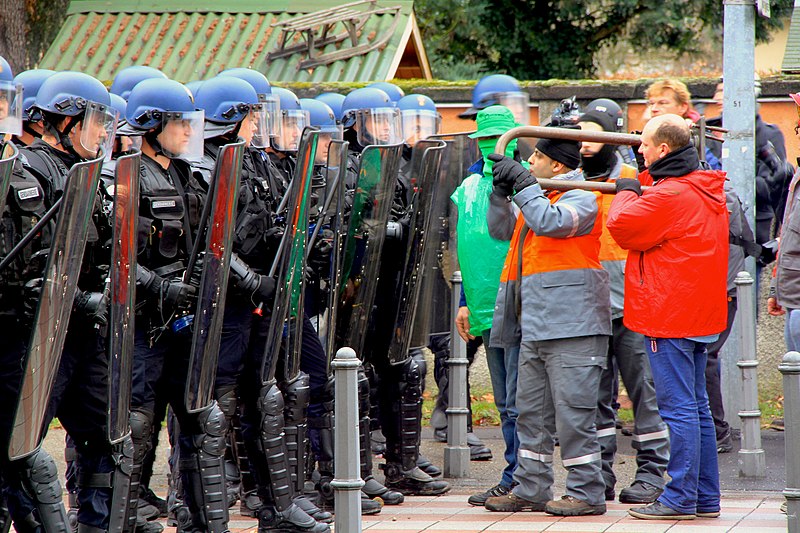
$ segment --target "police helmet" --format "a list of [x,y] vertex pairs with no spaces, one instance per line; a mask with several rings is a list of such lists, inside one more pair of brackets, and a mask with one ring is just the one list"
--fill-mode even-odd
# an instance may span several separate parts
[[132,89],[140,82],[147,79],[169,79],[164,73],[157,69],[149,66],[136,65],[123,68],[115,76],[109,91],[110,93],[118,95],[127,100]]
[[413,146],[419,140],[429,137],[438,133],[441,119],[435,104],[432,99],[424,95],[418,94],[411,94],[404,97],[397,102],[397,106],[401,114],[402,127],[404,139],[407,145]]
[[284,88],[273,87],[273,95],[278,96],[280,108],[279,117],[275,123],[270,125],[270,134],[274,148],[281,151],[296,151],[299,145],[300,137],[304,128],[309,124],[309,111],[303,108],[299,99],[292,91]]
[[514,77],[503,74],[492,74],[481,78],[473,89],[472,96],[472,106],[466,111],[460,114],[460,118],[474,119],[479,111],[493,105],[503,105],[512,110],[518,123],[529,124],[528,110],[529,96],[527,92],[522,91],[518,81]]
[[39,111],[32,108],[40,87],[45,80],[57,72],[47,69],[31,69],[33,70],[24,71],[18,74],[14,79],[15,83],[22,85],[23,89],[23,102],[22,106],[23,120],[27,122],[36,122],[42,119]]
[[326,92],[318,95],[313,99],[323,102],[331,108],[337,120],[342,121],[342,105],[346,97],[338,93]]
[[404,92],[401,88],[394,84],[386,81],[379,82],[375,82],[371,83],[366,86],[368,88],[376,88],[381,90],[385,92],[393,103],[397,103],[399,100],[405,96]]

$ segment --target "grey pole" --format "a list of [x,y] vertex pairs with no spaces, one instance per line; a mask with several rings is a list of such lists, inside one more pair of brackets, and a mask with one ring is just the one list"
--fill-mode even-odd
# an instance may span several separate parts
[[[724,80],[723,127],[729,131],[724,138],[721,161],[735,191],[743,204],[747,220],[751,228],[755,228],[755,146],[754,139],[756,107],[754,85],[755,59],[755,4],[753,0],[724,0],[723,76]],[[737,318],[728,340],[720,351],[722,392],[724,409],[729,413],[736,413],[742,409],[740,393],[741,389],[740,373],[735,366],[739,356],[743,328],[751,329],[755,336],[755,321],[746,322]],[[746,270],[755,278],[755,262],[749,256],[746,260]],[[742,429],[740,419],[731,416],[729,421],[733,430]],[[742,312],[742,302],[740,298],[738,309]]]
[[792,350],[784,355],[782,362],[778,367],[783,376],[785,434],[786,487],[783,493],[787,501],[788,533],[800,533],[800,522],[798,518],[800,511],[800,353]]
[[[742,327],[741,353],[737,365],[741,370],[741,388],[742,408],[738,413],[741,420],[742,433],[741,446],[738,458],[740,477],[762,477],[766,476],[765,454],[761,442],[761,414],[758,403],[758,387],[756,341],[754,328]],[[744,271],[736,275],[735,282],[737,288],[740,322],[743,326],[755,322],[753,314],[753,288],[754,280],[748,272]]]
[[330,482],[334,490],[335,520],[335,528],[337,532],[358,533],[362,532],[361,509],[361,489],[365,483],[360,476],[359,424],[358,405],[357,373],[360,362],[353,349],[345,347],[338,350],[331,365],[335,373],[335,380],[334,467],[335,478]]
[[455,322],[459,307],[462,279],[460,271],[455,271],[451,279],[452,285],[451,312],[451,351],[447,361],[448,383],[448,407],[445,412],[447,416],[447,445],[444,451],[444,477],[462,478],[469,476],[470,453],[467,441],[467,419],[469,412],[467,405],[467,375],[468,361],[466,357],[466,344],[459,334],[455,326]]

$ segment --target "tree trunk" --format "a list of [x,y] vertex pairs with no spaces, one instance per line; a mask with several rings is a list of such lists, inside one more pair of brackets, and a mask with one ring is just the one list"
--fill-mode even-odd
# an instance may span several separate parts
[[28,67],[27,60],[26,31],[27,26],[26,7],[26,0],[3,0],[3,6],[0,10],[0,53],[10,64],[14,73],[20,72]]

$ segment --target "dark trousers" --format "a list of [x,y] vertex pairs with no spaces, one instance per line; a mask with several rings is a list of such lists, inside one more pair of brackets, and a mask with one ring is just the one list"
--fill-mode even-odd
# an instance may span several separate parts
[[707,346],[708,358],[705,372],[706,386],[712,417],[714,422],[717,441],[725,439],[730,433],[730,426],[725,419],[725,415],[722,398],[720,377],[721,373],[719,358],[719,352],[730,334],[738,306],[736,296],[728,297],[728,313],[726,329],[721,334],[717,341]]

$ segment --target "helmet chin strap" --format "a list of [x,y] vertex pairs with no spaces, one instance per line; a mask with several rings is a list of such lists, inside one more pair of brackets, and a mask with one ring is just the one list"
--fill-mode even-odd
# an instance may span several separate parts
[[45,119],[44,122],[45,128],[67,152],[79,159],[86,159],[76,151],[69,135],[75,126],[83,119],[83,114],[72,117],[69,117],[69,121],[63,131],[59,131],[56,126],[54,126],[50,120]]

